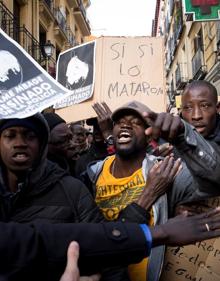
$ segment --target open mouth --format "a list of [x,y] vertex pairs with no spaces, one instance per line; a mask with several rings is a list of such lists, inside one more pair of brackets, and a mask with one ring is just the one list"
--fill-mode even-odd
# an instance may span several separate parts
[[121,132],[118,137],[118,143],[121,144],[127,143],[131,141],[132,138],[129,132]]
[[194,126],[198,132],[204,131],[206,128],[204,125],[200,124],[196,125],[198,124],[194,125]]
[[19,162],[27,162],[25,161],[29,160],[29,155],[28,154],[23,152],[18,152],[20,153],[15,153],[12,157],[14,161]]

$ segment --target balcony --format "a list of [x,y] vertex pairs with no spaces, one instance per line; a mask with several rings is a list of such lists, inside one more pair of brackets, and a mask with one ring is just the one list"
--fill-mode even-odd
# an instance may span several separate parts
[[173,60],[173,57],[175,52],[176,46],[176,42],[174,37],[172,36],[169,41],[169,48],[171,56],[171,60]]
[[54,11],[54,17],[55,17],[58,24],[61,30],[66,34],[67,26],[66,22],[66,18],[63,14],[59,8],[55,8]]
[[170,20],[168,16],[168,14],[165,19],[165,34],[168,34],[169,32],[170,24]]
[[178,10],[175,16],[174,26],[173,31],[174,29],[174,40],[177,41],[180,37],[183,27],[182,11],[180,9],[180,11]]
[[86,11],[83,5],[82,0],[77,0],[78,6],[74,8],[74,12],[73,13],[76,19],[76,20],[79,24],[83,36],[89,36],[91,34],[90,29],[89,21],[88,20],[86,15]]
[[216,43],[217,47],[216,56],[216,60],[219,60],[220,58],[220,22],[216,21]]
[[45,58],[43,54],[42,49],[39,43],[35,37],[27,30],[25,26],[19,27],[21,26],[18,26],[17,22],[14,16],[1,1],[0,4],[0,27],[11,37],[16,41],[42,66],[44,66],[45,60]]
[[198,49],[192,59],[192,75],[194,80],[196,80],[203,79],[207,72],[207,68],[205,64],[204,66],[204,62],[203,53],[201,49]]
[[66,33],[68,42],[71,46],[75,46],[77,42],[76,41],[75,36],[74,36],[72,31],[71,30],[69,26],[67,26]]
[[47,5],[49,9],[53,10],[53,0],[43,0],[43,2]]
[[177,68],[175,72],[176,89],[177,90],[182,90],[185,86],[187,84],[188,80],[184,74],[183,75],[184,71],[184,65],[185,64],[181,63],[177,65]]
[[40,0],[39,3],[39,9],[40,15],[48,25],[54,20],[53,9],[54,11],[54,1],[52,0]]
[[42,53],[40,44],[39,43],[25,27],[25,26],[18,28],[19,36],[19,43],[34,59],[39,63],[41,63],[44,59],[43,53]]
[[0,26],[2,29],[4,31],[11,37],[18,42],[19,41],[19,37],[17,31],[17,21],[14,16],[2,2],[0,2]]
[[169,49],[166,55],[166,72],[167,76],[170,70],[170,66],[172,61],[170,51],[169,53]]

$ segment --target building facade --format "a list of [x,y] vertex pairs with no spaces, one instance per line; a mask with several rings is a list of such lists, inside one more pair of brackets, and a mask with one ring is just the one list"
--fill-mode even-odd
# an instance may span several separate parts
[[[164,37],[165,66],[167,93],[169,104],[168,111],[175,107],[180,108],[180,95],[187,83],[193,80],[207,80],[215,85],[220,96],[220,25],[220,21],[205,21],[201,22],[192,20],[192,14],[185,15],[183,11],[183,4],[182,0],[157,0],[158,3],[159,1],[160,11],[154,15],[159,19],[153,21],[155,25],[152,30],[156,31],[151,35],[156,36],[163,35]],[[159,18],[163,18],[162,22]],[[160,35],[158,32],[160,29]]]
[[[53,76],[55,76],[55,71],[56,61],[60,52],[72,47],[85,41],[85,37],[90,35],[90,26],[86,14],[86,9],[90,4],[90,0],[19,0],[4,0],[0,2],[0,28],[21,45],[33,58]],[[48,53],[46,47],[52,47],[52,53]]]

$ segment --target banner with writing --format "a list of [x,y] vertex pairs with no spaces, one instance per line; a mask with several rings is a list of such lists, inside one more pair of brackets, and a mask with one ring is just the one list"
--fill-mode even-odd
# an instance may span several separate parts
[[[186,281],[190,280],[195,281],[220,281],[220,238],[216,238],[214,239],[206,240],[195,244],[186,246],[178,247],[167,247],[162,275],[159,281]],[[203,201],[193,206],[193,207],[202,212],[215,207],[220,206],[220,197],[215,197]]]
[[56,80],[68,89],[72,91],[72,94],[68,97],[56,104],[55,104],[54,108],[61,108],[69,106],[74,104],[79,103],[88,99],[92,96],[93,92],[94,81],[95,67],[95,41],[91,41],[93,42],[86,43],[76,47],[74,47],[65,51],[60,54],[58,59],[57,66],[57,75]]
[[15,41],[0,29],[0,104],[0,119],[11,118],[23,118],[39,112],[48,107],[54,105],[54,103],[59,101],[65,97],[69,96],[72,93],[55,80]]
[[119,106],[129,101],[136,100],[146,104],[153,110],[157,112],[166,111],[166,105],[165,83],[164,66],[163,38],[147,37],[101,37],[96,40],[96,64],[94,93],[91,99],[79,104],[78,104],[55,111],[68,122],[81,120],[97,116],[91,106],[96,102],[106,102],[112,111]]

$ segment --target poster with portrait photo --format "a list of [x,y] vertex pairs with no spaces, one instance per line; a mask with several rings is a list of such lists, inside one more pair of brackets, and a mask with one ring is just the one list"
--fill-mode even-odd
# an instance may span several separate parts
[[68,97],[71,93],[48,74],[20,45],[0,29],[0,107],[0,119],[13,118],[23,118],[34,114],[41,111],[46,108],[51,106],[65,97]]
[[59,56],[57,64],[57,75],[56,80],[69,90],[72,91],[72,95],[64,99],[60,102],[55,104],[54,108],[56,109],[65,107],[88,100],[92,95],[94,86],[95,64],[95,53],[96,41],[92,41],[72,48],[61,53]]

